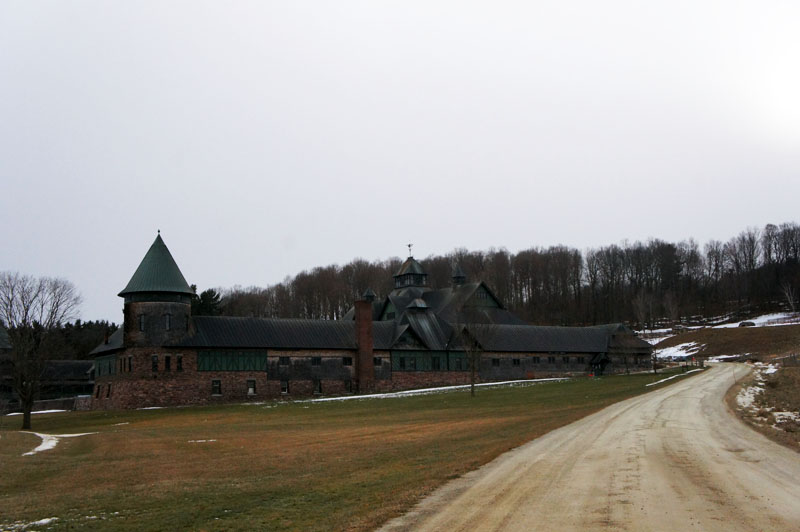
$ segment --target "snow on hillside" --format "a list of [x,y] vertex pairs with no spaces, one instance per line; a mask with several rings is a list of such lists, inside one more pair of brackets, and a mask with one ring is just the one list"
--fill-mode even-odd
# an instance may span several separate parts
[[673,360],[682,359],[688,356],[692,356],[701,350],[704,346],[704,344],[699,344],[695,342],[689,342],[673,346],[654,350],[655,357]]
[[775,313],[759,316],[754,318],[732,323],[728,323],[714,326],[714,328],[732,328],[737,327],[744,321],[752,322],[756,327],[769,326],[773,326],[788,325],[800,323],[800,316],[796,313]]

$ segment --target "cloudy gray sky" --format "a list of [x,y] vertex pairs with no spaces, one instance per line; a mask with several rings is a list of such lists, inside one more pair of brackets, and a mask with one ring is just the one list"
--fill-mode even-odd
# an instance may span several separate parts
[[1,1],[0,10],[0,270],[68,277],[84,295],[82,318],[121,321],[121,291],[159,230],[189,282],[199,286],[268,285],[313,266],[403,255],[409,241],[418,257],[465,248],[505,247],[511,251],[561,243],[582,249],[630,239],[727,239],[746,227],[797,220],[800,184],[800,3],[793,1],[561,1],[557,2],[373,1],[199,2]]

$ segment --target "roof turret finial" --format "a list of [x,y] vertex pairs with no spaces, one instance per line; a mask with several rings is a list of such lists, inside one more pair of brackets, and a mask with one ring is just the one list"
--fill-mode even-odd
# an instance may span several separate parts
[[160,236],[160,229],[158,229],[157,232]]
[[409,250],[409,257],[413,256],[412,253],[412,248],[413,244],[412,243],[408,243],[407,246]]

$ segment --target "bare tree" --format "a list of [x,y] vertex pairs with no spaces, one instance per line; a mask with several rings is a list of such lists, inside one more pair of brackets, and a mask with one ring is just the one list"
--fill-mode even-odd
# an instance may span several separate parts
[[65,279],[45,277],[36,277],[7,272],[0,272],[0,319],[7,326],[12,347],[11,356],[14,390],[17,394],[23,411],[23,420],[22,429],[31,429],[31,412],[34,400],[39,390],[42,375],[45,366],[50,332],[61,324],[76,317],[81,298],[73,284]]
[[790,307],[791,312],[794,313],[796,312],[796,303],[795,305],[796,295],[795,290],[793,285],[790,281],[786,280],[781,284],[781,289]]

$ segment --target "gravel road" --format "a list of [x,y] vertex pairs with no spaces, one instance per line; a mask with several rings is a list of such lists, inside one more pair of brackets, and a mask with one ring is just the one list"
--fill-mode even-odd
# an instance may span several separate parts
[[722,398],[731,385],[750,371],[745,365],[721,364],[701,374],[685,378],[674,385],[614,405],[584,419],[550,433],[504,455],[484,467],[444,486],[406,515],[390,522],[381,530],[482,531],[486,530],[555,531],[629,530],[634,531],[800,531],[800,454],[770,441],[745,426],[728,411]]

